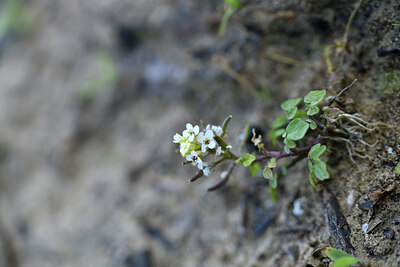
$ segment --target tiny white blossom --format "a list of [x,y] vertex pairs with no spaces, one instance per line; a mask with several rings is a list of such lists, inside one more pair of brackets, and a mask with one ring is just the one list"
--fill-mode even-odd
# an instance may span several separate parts
[[180,153],[183,155],[181,156],[185,156],[189,150],[191,145],[191,143],[189,142],[183,142],[185,143],[181,143],[180,146]]
[[194,139],[199,133],[199,126],[197,125],[193,126],[192,124],[188,123],[186,125],[186,130],[183,131],[183,137],[187,138],[191,143]]
[[208,124],[206,127],[205,131],[211,130],[215,133],[214,134],[219,136],[222,135],[223,131],[221,126],[217,126]]
[[231,149],[233,147],[231,145],[227,145],[226,147],[227,149]]
[[183,138],[180,134],[176,133],[173,138],[174,138],[173,142],[176,143],[180,143],[183,139]]
[[213,137],[214,135],[212,131],[211,130],[207,130],[205,134],[204,133],[200,133],[197,138],[197,141],[201,143],[201,149],[202,153],[205,153],[207,148],[213,149],[214,148],[215,148],[217,143],[216,142]]
[[209,176],[211,172],[211,171],[210,167],[207,167],[203,169],[203,173],[205,176]]
[[214,133],[219,136],[221,136],[223,132],[222,128],[221,126],[217,126],[213,125],[211,128]]
[[220,146],[217,146],[216,151],[216,155],[219,156],[220,155],[224,152]]
[[186,160],[190,161],[195,167],[197,164],[199,169],[203,169],[203,163],[199,156],[198,155],[195,151],[193,151],[188,155],[186,156]]

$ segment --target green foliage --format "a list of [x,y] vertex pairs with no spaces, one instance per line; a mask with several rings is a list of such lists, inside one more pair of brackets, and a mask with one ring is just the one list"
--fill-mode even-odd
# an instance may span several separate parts
[[311,149],[308,154],[308,166],[310,173],[310,181],[313,185],[315,187],[314,177],[316,177],[320,180],[322,181],[330,178],[329,172],[327,170],[327,164],[323,161],[320,159],[321,155],[325,152],[327,146],[319,144],[315,144]]
[[281,115],[271,124],[272,129],[269,134],[270,137],[274,146],[276,146],[278,138],[282,136],[282,135],[285,131],[286,130],[280,127],[283,127],[286,123],[287,119],[285,115]]
[[335,267],[346,267],[359,263],[359,260],[354,257],[351,255],[345,252],[332,247],[327,247],[323,249],[323,250],[327,256],[331,258],[334,262],[332,266]]
[[304,137],[309,127],[309,124],[303,120],[299,118],[296,118],[289,123],[286,129],[286,138],[290,140],[296,140],[294,141],[300,140]]
[[235,163],[240,164],[246,167],[249,167],[253,162],[256,158],[256,156],[252,154],[246,153],[244,153],[240,158],[235,161],[237,162]]
[[398,175],[400,175],[400,161],[395,168],[395,173]]
[[289,120],[294,118],[298,110],[297,105],[301,102],[302,98],[297,98],[295,99],[291,99],[287,100],[281,104],[281,108],[286,111],[286,115]]
[[222,18],[221,21],[219,29],[219,36],[224,36],[228,23],[230,18],[234,13],[236,11],[242,8],[244,6],[237,0],[224,0],[225,2],[229,4],[229,6],[224,13]]
[[237,0],[224,0],[224,1],[234,8],[237,9],[238,9],[242,8],[242,4]]
[[249,166],[250,172],[252,177],[256,177],[257,174],[261,168],[261,166],[257,163],[255,163]]
[[304,102],[307,108],[307,115],[312,116],[318,114],[320,109],[319,109],[318,105],[321,103],[324,98],[326,94],[326,90],[315,90],[310,92],[305,96],[304,101]]
[[7,0],[1,5],[0,14],[0,40],[10,31],[14,31],[21,34],[27,32],[32,25],[33,21],[32,15],[24,5],[22,0]]

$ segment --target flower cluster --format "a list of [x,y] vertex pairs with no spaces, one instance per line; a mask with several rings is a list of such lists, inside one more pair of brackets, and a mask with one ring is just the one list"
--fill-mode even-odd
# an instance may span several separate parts
[[[208,176],[213,166],[213,164],[206,157],[210,155],[220,156],[224,154],[225,152],[222,147],[217,141],[216,138],[223,141],[223,130],[221,126],[207,125],[206,128],[201,131],[198,125],[193,126],[192,124],[188,123],[186,125],[186,130],[183,131],[182,135],[175,133],[173,143],[180,143],[180,153],[188,162],[202,170],[204,175]],[[226,149],[232,148],[228,144],[225,148]]]

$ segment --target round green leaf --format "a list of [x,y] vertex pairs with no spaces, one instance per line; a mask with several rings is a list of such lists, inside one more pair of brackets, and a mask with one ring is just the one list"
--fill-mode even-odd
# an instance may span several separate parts
[[312,116],[318,114],[320,110],[319,107],[315,106],[311,106],[307,108],[307,115]]
[[291,99],[287,100],[281,104],[281,108],[286,111],[287,111],[294,108],[295,107],[301,102],[302,98],[297,98],[295,99]]
[[325,151],[326,150],[326,146],[324,145],[320,146],[322,145],[318,143],[311,148],[309,152],[309,158],[314,160],[319,158]]
[[314,160],[315,164],[313,167],[313,171],[318,179],[321,180],[325,180],[330,178],[329,172],[327,171],[327,167],[326,163],[320,160]]
[[310,122],[310,127],[313,131],[314,130],[317,128],[317,124],[312,120]]
[[314,106],[319,104],[324,98],[326,94],[326,90],[315,90],[310,92],[305,96],[304,101],[304,102],[310,106]]
[[309,124],[303,120],[299,118],[297,118],[292,121],[289,124],[286,129],[287,137],[287,139],[294,140],[301,140],[305,135],[309,127]]
[[284,139],[284,145],[285,143],[287,147],[290,148],[294,148],[296,147],[296,143],[293,141],[287,138]]
[[263,175],[265,179],[273,180],[271,179],[273,179],[273,173],[271,169],[267,166],[266,165],[263,171]]
[[272,129],[276,129],[281,127],[286,123],[286,119],[287,120],[285,115],[283,115],[279,116],[271,125]]

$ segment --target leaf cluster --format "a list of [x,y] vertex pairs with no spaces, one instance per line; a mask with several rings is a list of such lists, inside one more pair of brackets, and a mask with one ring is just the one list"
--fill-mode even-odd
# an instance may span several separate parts
[[308,160],[309,176],[311,184],[315,187],[316,187],[314,179],[314,177],[322,181],[330,178],[329,172],[327,170],[327,165],[323,160],[319,159],[326,150],[326,146],[318,143],[312,147],[308,154]]

